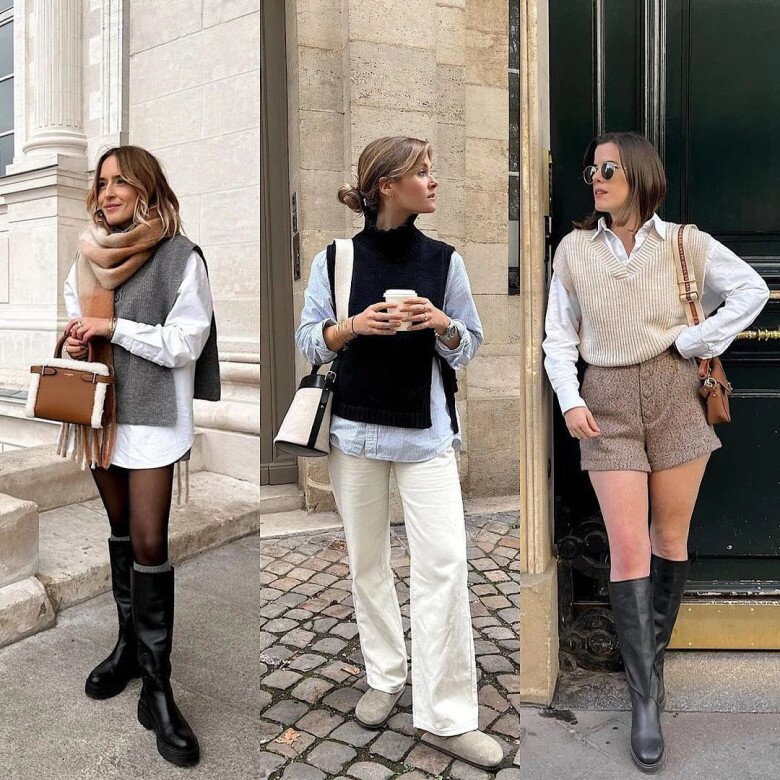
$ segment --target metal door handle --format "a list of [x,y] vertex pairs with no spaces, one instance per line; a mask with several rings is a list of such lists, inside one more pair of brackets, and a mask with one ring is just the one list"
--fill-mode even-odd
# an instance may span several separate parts
[[761,341],[780,340],[780,326],[777,327],[779,328],[774,330],[760,329],[744,331],[738,334],[736,338],[739,340],[752,340]]

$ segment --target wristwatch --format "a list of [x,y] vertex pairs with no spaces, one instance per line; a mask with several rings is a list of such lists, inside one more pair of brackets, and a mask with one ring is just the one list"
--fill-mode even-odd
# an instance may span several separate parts
[[449,341],[458,333],[458,329],[453,320],[450,318],[449,324],[445,331],[441,334],[437,334],[438,339],[445,342]]

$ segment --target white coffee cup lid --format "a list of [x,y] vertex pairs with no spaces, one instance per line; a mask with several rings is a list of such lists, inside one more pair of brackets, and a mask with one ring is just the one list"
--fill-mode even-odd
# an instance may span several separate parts
[[416,291],[409,289],[387,289],[384,294],[385,297],[391,296],[392,297],[416,297]]

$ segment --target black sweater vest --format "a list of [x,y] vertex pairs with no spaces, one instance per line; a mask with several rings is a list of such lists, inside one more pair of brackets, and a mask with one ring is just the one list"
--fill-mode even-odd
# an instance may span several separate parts
[[[358,336],[343,349],[334,391],[333,413],[346,419],[368,423],[418,429],[431,428],[430,404],[433,357],[438,356],[453,432],[458,431],[455,403],[457,384],[454,371],[435,351],[435,333],[432,328],[419,331],[399,332],[392,336]],[[354,262],[348,316],[357,315],[373,304],[384,301],[384,290],[395,288],[415,290],[418,296],[428,298],[436,308],[443,309],[446,284],[453,247],[425,236],[414,225],[414,216],[398,228],[386,231],[378,230],[373,220],[368,216],[365,228],[353,238]],[[327,262],[331,291],[334,291],[335,243],[327,249]]]

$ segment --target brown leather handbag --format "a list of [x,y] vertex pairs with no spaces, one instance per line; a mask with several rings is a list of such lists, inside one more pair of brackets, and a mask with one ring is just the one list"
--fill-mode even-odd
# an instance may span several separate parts
[[110,405],[106,403],[110,387],[116,383],[112,368],[102,363],[94,362],[92,343],[87,343],[88,355],[86,361],[60,357],[66,338],[64,334],[56,345],[53,358],[31,367],[31,375],[26,410],[26,416],[101,429],[106,422]]
[[[704,374],[699,392],[705,403],[707,422],[711,425],[731,423],[729,398],[732,393],[732,386],[727,378],[721,360],[717,357],[702,360],[699,366],[700,374]],[[706,317],[702,308],[695,277],[689,269],[685,258],[684,237],[685,225],[678,225],[674,243],[679,296],[685,307],[686,315],[689,325],[697,325],[704,321]]]

